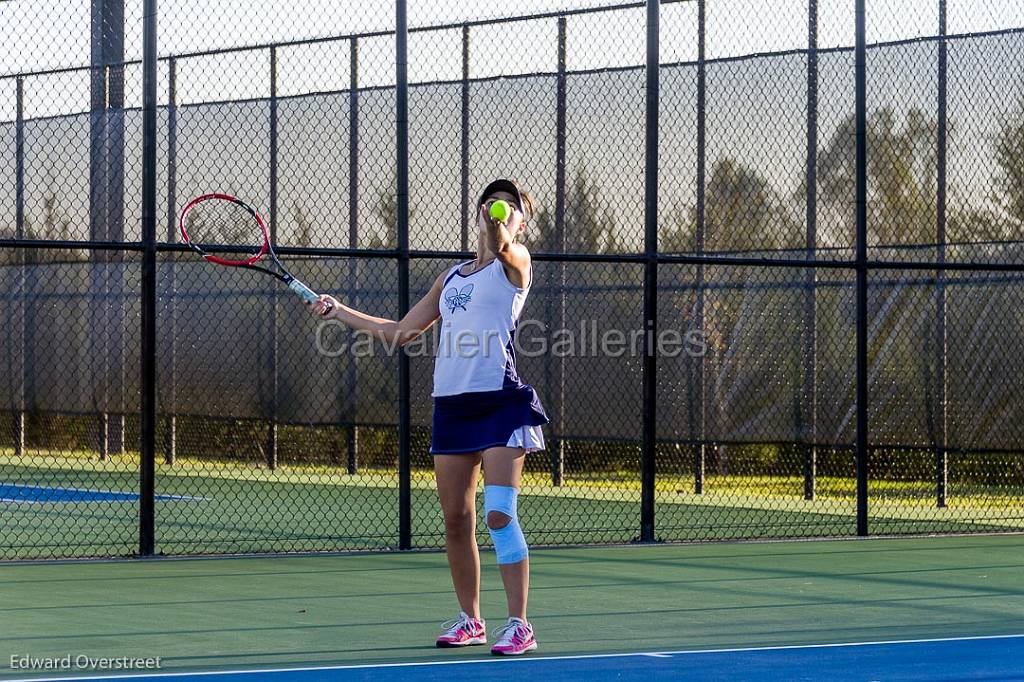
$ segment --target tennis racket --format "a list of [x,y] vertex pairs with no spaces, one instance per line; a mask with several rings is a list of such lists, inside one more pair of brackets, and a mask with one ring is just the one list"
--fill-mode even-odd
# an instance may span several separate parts
[[[179,220],[180,233],[185,243],[209,262],[225,266],[250,269],[271,275],[285,284],[308,304],[313,305],[319,296],[287,271],[274,251],[265,221],[255,208],[236,197],[220,193],[210,193],[193,198],[182,210]],[[256,246],[256,251],[248,255],[239,252],[238,247]],[[258,264],[268,255],[270,261],[268,268]],[[330,305],[323,315],[332,311]]]

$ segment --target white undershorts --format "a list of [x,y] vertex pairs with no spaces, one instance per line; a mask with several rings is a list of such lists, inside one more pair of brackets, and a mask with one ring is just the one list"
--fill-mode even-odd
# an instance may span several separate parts
[[508,441],[507,447],[524,448],[527,453],[545,449],[544,437],[541,426],[534,426],[524,425],[514,431]]

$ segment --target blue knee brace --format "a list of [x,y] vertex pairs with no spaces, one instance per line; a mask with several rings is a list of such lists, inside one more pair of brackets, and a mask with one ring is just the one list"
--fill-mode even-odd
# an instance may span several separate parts
[[498,564],[509,564],[521,562],[528,557],[528,547],[518,520],[517,507],[518,489],[509,486],[485,485],[484,494],[484,506],[486,515],[493,511],[507,515],[512,520],[505,526],[498,529],[492,529],[488,523],[488,529],[494,545]]

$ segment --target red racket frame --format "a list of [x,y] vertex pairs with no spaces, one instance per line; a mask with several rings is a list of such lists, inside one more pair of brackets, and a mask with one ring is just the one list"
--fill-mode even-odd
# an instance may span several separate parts
[[[268,228],[263,218],[256,209],[245,202],[231,195],[220,193],[209,193],[194,198],[183,208],[179,218],[179,229],[185,243],[198,252],[209,262],[231,267],[241,267],[252,266],[263,258],[270,251],[270,240]],[[196,205],[211,200],[226,200],[234,203],[250,213],[253,217],[260,229],[263,240],[258,251],[247,259],[232,260],[208,254],[190,240],[185,224],[187,215]]]

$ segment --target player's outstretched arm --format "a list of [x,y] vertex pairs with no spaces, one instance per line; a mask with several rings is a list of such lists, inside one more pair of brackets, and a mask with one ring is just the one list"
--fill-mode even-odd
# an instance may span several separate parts
[[378,339],[387,344],[405,346],[429,328],[439,317],[439,305],[444,273],[437,277],[429,292],[417,302],[402,319],[397,321],[370,315],[345,305],[330,295],[321,295],[313,306],[314,311],[324,319],[336,319],[352,329],[370,332]]

